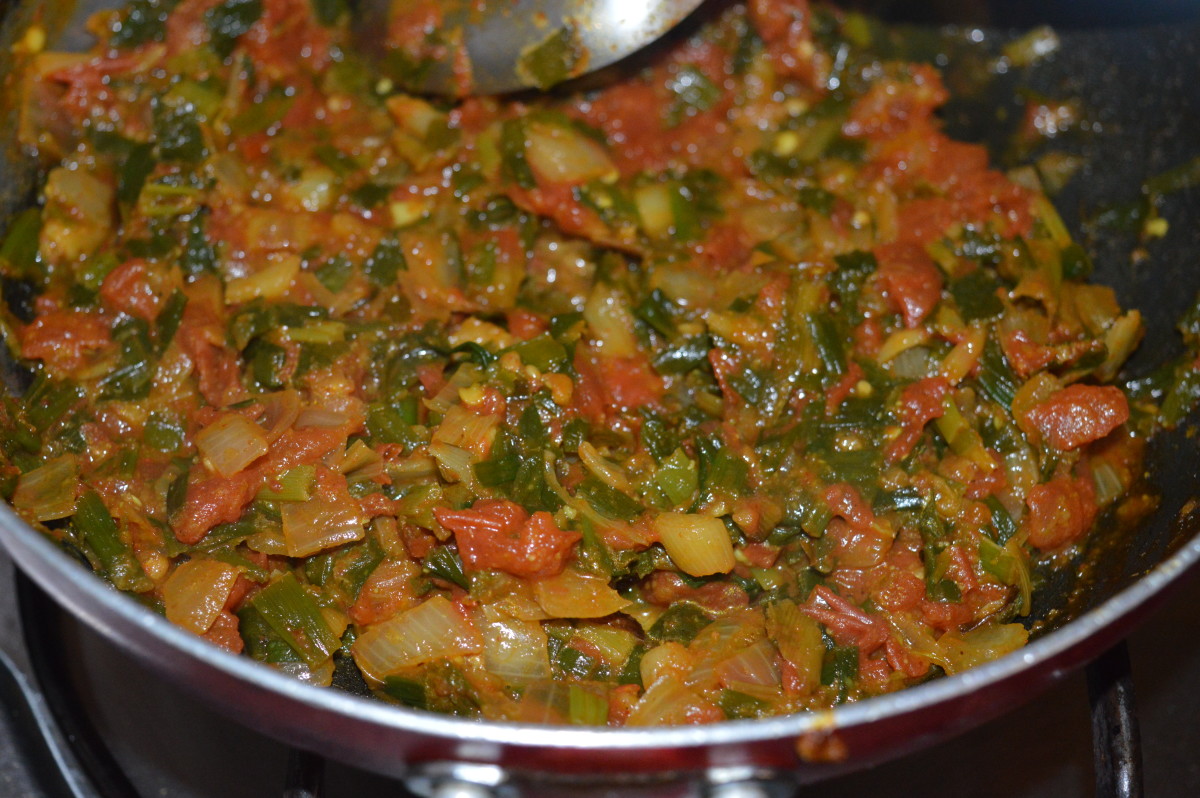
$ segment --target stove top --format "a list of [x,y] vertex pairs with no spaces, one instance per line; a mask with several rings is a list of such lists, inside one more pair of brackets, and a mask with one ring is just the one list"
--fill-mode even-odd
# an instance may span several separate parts
[[[53,610],[38,619],[64,640],[65,697],[105,743],[122,772],[116,776],[87,761],[89,753],[77,754],[94,772],[81,778],[69,761],[48,762],[37,754],[37,714],[22,706],[11,685],[0,679],[0,796],[92,798],[255,798],[287,794],[290,748],[224,718],[150,672],[90,630]],[[929,798],[964,795],[1063,798],[1095,795],[1087,681],[1079,672],[1009,714],[950,741],[903,759],[820,785],[822,798],[908,796],[916,789]],[[1128,639],[1141,735],[1146,794],[1166,798],[1200,795],[1200,760],[1194,753],[1200,738],[1200,592],[1200,578],[1188,580],[1151,619]],[[19,678],[34,681],[17,614],[13,567],[0,551],[0,651],[16,663]],[[326,762],[319,795],[323,798],[412,795],[398,783],[333,762]],[[64,736],[76,742],[90,730],[66,728]]]

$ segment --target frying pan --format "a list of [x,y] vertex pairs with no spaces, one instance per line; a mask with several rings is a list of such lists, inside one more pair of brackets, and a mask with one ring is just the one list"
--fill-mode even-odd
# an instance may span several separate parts
[[[246,658],[235,657],[170,624],[93,576],[1,505],[0,540],[23,571],[68,610],[166,677],[193,691],[225,714],[279,740],[403,780],[423,794],[456,795],[580,792],[581,785],[643,787],[661,794],[770,795],[910,751],[983,722],[1032,696],[1119,641],[1200,558],[1200,509],[1191,501],[1200,483],[1200,441],[1185,426],[1155,439],[1148,450],[1147,475],[1159,496],[1157,509],[1133,533],[1104,525],[1066,571],[1043,575],[1030,620],[1037,634],[1028,648],[964,673],[826,712],[692,727],[621,729],[557,727],[472,721],[430,714],[369,700],[349,689],[322,689],[305,685]],[[1192,73],[1200,58],[1200,28],[1193,23],[1166,28],[1071,32],[1056,55],[1018,74],[1014,69],[981,92],[963,81],[986,63],[978,48],[952,48],[946,80],[961,93],[943,114],[955,136],[987,142],[999,153],[1021,109],[1018,87],[1051,96],[1080,98],[1087,128],[1061,145],[1084,157],[1086,165],[1057,199],[1060,210],[1096,260],[1096,280],[1114,286],[1124,306],[1142,309],[1148,335],[1126,372],[1136,379],[1181,349],[1172,328],[1200,289],[1200,191],[1187,189],[1163,200],[1160,211],[1171,227],[1165,239],[1147,244],[1148,259],[1133,259],[1134,235],[1087,223],[1098,208],[1137,200],[1144,179],[1200,155],[1200,85]],[[29,200],[35,170],[13,151],[0,164],[0,219]],[[0,5],[5,14],[0,43],[5,54],[30,5]],[[940,41],[927,29],[910,31],[898,40],[907,47]],[[11,389],[19,388],[22,374],[15,362],[2,361],[0,374]],[[985,49],[1004,39],[959,30],[953,41],[983,38]]]

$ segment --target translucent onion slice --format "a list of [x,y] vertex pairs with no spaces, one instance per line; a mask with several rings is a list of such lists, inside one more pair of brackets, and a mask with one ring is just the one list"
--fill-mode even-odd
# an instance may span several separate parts
[[568,568],[556,576],[540,579],[534,584],[534,596],[538,603],[549,616],[560,618],[599,618],[618,612],[631,603],[609,586],[607,579],[600,577],[583,574]]
[[727,529],[721,519],[702,515],[679,513],[663,513],[654,520],[654,526],[664,547],[674,563],[687,574],[698,577],[730,572],[735,564],[733,548]]
[[775,663],[776,648],[767,640],[761,639],[716,665],[716,673],[723,686],[736,689],[740,685],[775,686],[780,685],[780,673]]
[[766,606],[766,629],[769,636],[775,643],[781,653],[795,668],[802,693],[810,692],[819,686],[825,648],[822,633],[817,621],[803,614],[792,600],[783,600]]
[[486,625],[483,630],[484,666],[487,671],[506,680],[524,682],[551,678],[548,654],[548,638],[539,622],[518,619],[491,606],[487,606],[482,610]]
[[228,477],[237,474],[268,451],[269,445],[267,435],[259,425],[236,413],[227,413],[195,435],[195,443],[206,463],[220,475]]
[[239,575],[239,569],[235,566],[213,559],[193,559],[178,565],[163,585],[163,595],[166,617],[173,623],[199,635],[204,634],[210,627],[226,603]]
[[947,633],[938,640],[936,647],[941,656],[943,666],[948,674],[954,674],[998,658],[1025,646],[1028,640],[1028,630],[1018,623],[980,627],[961,634]]
[[306,557],[326,549],[363,539],[365,533],[360,508],[348,500],[330,500],[314,498],[307,501],[281,503],[282,530],[288,557]]
[[679,725],[689,722],[689,718],[719,715],[719,710],[700,694],[677,679],[661,678],[647,689],[626,720],[627,726],[672,725]]
[[15,508],[41,522],[69,517],[75,512],[78,477],[77,463],[74,454],[65,454],[21,475],[11,501]]
[[565,125],[528,122],[526,126],[526,156],[530,167],[541,181],[552,183],[580,184],[593,180],[615,179],[618,175],[617,169],[602,145],[572,128]]
[[240,304],[257,298],[272,299],[280,297],[288,291],[294,279],[300,271],[301,261],[299,256],[293,253],[278,252],[269,254],[267,265],[254,273],[229,280],[226,285],[225,296],[227,304]]
[[403,668],[439,659],[481,653],[484,641],[473,625],[443,596],[437,594],[421,604],[368,628],[360,634],[353,646],[352,653],[360,668],[368,678],[380,682],[387,676]]

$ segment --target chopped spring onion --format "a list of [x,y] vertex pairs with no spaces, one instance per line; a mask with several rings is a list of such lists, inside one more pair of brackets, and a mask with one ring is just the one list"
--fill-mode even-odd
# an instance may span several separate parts
[[214,559],[193,559],[178,565],[163,585],[163,595],[166,617],[174,623],[198,635],[204,634],[210,627],[226,603],[239,574],[239,568]]
[[253,462],[267,453],[269,446],[267,436],[260,426],[241,415],[229,412],[196,434],[195,443],[201,455],[209,466],[220,475],[228,477],[240,472]]
[[312,498],[307,501],[289,502],[281,505],[282,529],[288,557],[306,557],[326,549],[363,539],[365,532],[360,510],[350,499],[334,500]]
[[311,465],[301,465],[292,468],[267,481],[258,492],[256,499],[279,502],[304,502],[310,500],[315,478],[315,467]]
[[583,574],[569,568],[552,577],[539,579],[534,586],[534,596],[538,603],[549,616],[562,618],[599,618],[618,612],[630,603],[610,586],[607,578]]
[[79,484],[77,463],[74,455],[68,453],[47,462],[43,465],[21,475],[12,498],[13,507],[41,522],[69,517],[75,512],[76,496]]
[[984,446],[978,431],[970,426],[950,394],[943,399],[943,415],[934,421],[938,430],[955,453],[970,460],[985,473],[989,473],[996,468],[996,463]]
[[330,658],[339,645],[339,640],[330,627],[315,600],[297,580],[290,571],[263,589],[251,599],[250,603],[268,625],[305,663],[314,668]]
[[355,641],[352,651],[358,665],[369,678],[379,681],[402,668],[439,659],[480,653],[483,649],[483,642],[479,633],[456,609],[454,605],[443,596],[435,595],[414,608],[401,612],[378,624],[368,627]]
[[153,587],[104,503],[95,491],[89,491],[78,499],[73,521],[75,526],[95,555],[103,573],[118,589],[143,593]]
[[1005,584],[1018,588],[1021,603],[1019,612],[1023,615],[1029,612],[1031,604],[1032,583],[1027,553],[1018,545],[1016,537],[1011,539],[1003,547],[985,536],[981,536],[979,542],[979,554],[981,567]]
[[654,521],[654,526],[664,547],[674,563],[687,574],[697,577],[730,572],[736,564],[732,544],[724,523],[721,519],[708,516],[672,512],[659,515]]

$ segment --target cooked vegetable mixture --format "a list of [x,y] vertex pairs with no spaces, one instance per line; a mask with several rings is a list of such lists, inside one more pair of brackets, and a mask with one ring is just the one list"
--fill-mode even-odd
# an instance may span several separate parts
[[1084,282],[1090,263],[1036,185],[990,170],[984,149],[948,139],[934,114],[948,94],[934,67],[875,59],[864,20],[795,0],[734,6],[621,82],[593,92],[440,101],[402,93],[403,79],[441,48],[436,3],[413,3],[395,25],[411,48],[396,52],[387,75],[370,70],[346,47],[348,12],[334,0],[139,0],[93,19],[98,45],[82,55],[26,49],[20,136],[47,164],[38,206],[12,218],[0,253],[10,346],[33,374],[23,397],[3,403],[3,491],[16,509],[114,584],[193,633],[318,685],[352,662],[380,698],[434,711],[504,720],[620,725],[697,723],[821,708],[902,688],[1001,656],[1026,643],[1032,559],[1064,557],[1139,475],[1141,439],[1128,431],[1129,401],[1111,382],[1142,334],[1138,311],[1122,312],[1109,288]]

